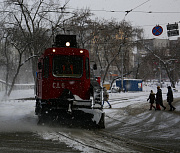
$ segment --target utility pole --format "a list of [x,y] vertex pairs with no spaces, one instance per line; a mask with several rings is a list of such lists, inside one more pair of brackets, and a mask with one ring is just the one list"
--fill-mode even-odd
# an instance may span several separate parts
[[160,73],[159,78],[160,87],[162,88],[161,79],[162,78],[161,73],[161,63],[160,62],[161,62],[159,58],[159,73]]
[[123,48],[121,51],[121,91],[123,91]]

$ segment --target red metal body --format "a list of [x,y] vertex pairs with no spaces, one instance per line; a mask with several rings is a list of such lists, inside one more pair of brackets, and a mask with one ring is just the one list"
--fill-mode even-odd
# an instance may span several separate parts
[[[61,95],[64,89],[67,89],[72,92],[73,95],[77,95],[79,97],[83,100],[89,100],[90,98],[90,77],[89,72],[90,74],[89,61],[89,54],[88,50],[76,48],[49,48],[44,51],[44,53],[39,59],[38,63],[38,67],[42,67],[37,70],[37,74],[36,96],[39,99],[49,101],[52,99],[58,99]],[[58,68],[60,69],[62,67],[62,71],[64,71],[64,66],[60,66],[62,63],[66,63],[66,61],[64,62],[60,60],[73,57],[71,58],[77,58],[77,62],[81,62],[78,64],[83,67],[77,71],[81,71],[77,74],[73,74],[73,73],[67,76],[65,76],[62,74],[56,74],[55,69]],[[74,68],[78,69],[78,65]],[[72,71],[72,67],[71,65],[71,69]]]
[[81,123],[89,126],[91,124],[104,129],[104,114],[102,110],[102,89],[101,87],[94,78],[90,78],[90,73],[89,54],[88,50],[84,49],[77,48],[76,35],[57,35],[54,42],[53,46],[57,46],[55,47],[46,49],[42,55],[38,60],[38,65],[36,85],[36,100],[35,113],[39,119],[38,124],[47,123],[52,122],[49,124],[57,123],[70,125],[75,124]]

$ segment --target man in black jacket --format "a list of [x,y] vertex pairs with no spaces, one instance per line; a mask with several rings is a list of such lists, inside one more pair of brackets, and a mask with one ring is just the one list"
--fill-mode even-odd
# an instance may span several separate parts
[[173,94],[172,90],[170,86],[166,87],[168,88],[167,99],[167,101],[170,107],[170,110],[168,111],[172,111],[173,109],[173,112],[176,108],[172,105],[173,99]]

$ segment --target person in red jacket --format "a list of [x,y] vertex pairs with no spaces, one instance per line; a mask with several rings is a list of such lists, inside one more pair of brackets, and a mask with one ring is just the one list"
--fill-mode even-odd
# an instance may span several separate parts
[[[162,110],[160,109],[160,106],[164,108],[165,111],[166,107],[163,105],[162,91],[159,86],[157,87],[157,93],[156,93],[156,108],[157,110]],[[159,105],[161,105],[159,106]]]

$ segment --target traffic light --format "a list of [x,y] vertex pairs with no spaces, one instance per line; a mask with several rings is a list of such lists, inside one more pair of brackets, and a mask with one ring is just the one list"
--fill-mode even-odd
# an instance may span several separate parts
[[167,25],[167,29],[168,31],[167,30],[168,37],[174,36],[178,36],[179,35],[178,24],[179,23],[174,23],[176,24],[169,24]]

